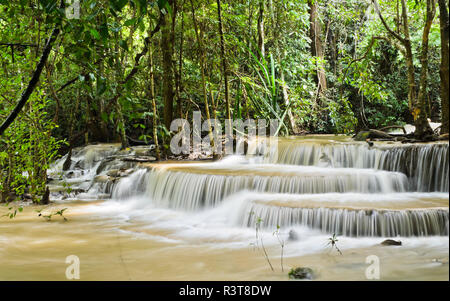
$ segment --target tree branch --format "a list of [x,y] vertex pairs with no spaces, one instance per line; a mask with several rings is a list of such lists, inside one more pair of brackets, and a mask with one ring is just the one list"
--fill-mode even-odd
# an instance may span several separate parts
[[[40,59],[26,89],[22,94],[20,99],[16,106],[7,118],[0,127],[0,137],[5,131],[17,117],[20,112],[27,102],[29,98],[33,92],[39,80],[41,74],[53,45],[58,36],[60,32],[60,28],[61,20],[59,20],[52,31],[51,35],[46,44]],[[64,0],[61,0],[61,8],[65,7],[64,6]]]
[[402,37],[397,33],[390,28],[383,17],[380,10],[377,0],[372,0],[372,2],[374,5],[376,11],[383,25],[389,33],[397,39],[402,43],[405,43],[405,39]]

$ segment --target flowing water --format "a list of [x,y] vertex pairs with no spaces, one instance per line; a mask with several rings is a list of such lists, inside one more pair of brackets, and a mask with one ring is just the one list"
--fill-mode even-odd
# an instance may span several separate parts
[[[92,145],[74,150],[70,170],[62,171],[63,158],[50,169],[52,198],[56,201],[42,211],[50,213],[66,207],[67,222],[55,216],[50,222],[38,216],[35,206],[28,206],[13,220],[0,219],[0,280],[65,280],[65,257],[74,254],[81,259],[81,280],[286,280],[290,267],[303,266],[311,267],[317,274],[317,280],[365,280],[366,258],[370,255],[379,256],[381,280],[448,280],[449,228],[448,143],[421,144],[377,143],[371,147],[364,143],[354,142],[343,136],[299,137],[278,140],[278,149],[263,146],[260,142],[250,143],[248,151],[259,155],[229,156],[217,162],[187,162],[135,163],[125,158],[150,154],[147,147],[138,147],[121,152],[116,144]],[[337,235],[341,255],[327,243],[333,234]],[[384,246],[380,243],[388,238],[402,241],[402,246]],[[276,271],[271,270],[264,256],[262,242]],[[284,253],[281,267],[281,249]],[[0,215],[8,209],[1,208]]]

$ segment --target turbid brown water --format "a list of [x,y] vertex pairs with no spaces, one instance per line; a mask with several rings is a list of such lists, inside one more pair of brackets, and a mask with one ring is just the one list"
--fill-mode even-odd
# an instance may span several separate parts
[[[232,156],[218,162],[135,164],[121,160],[125,156],[149,155],[149,148],[139,147],[120,151],[117,144],[100,144],[74,149],[70,170],[61,171],[65,157],[50,169],[52,197],[56,202],[43,210],[44,215],[66,207],[67,222],[57,215],[48,222],[34,210],[42,207],[28,206],[13,219],[0,217],[0,280],[66,280],[67,256],[74,255],[80,259],[80,280],[288,280],[288,270],[293,267],[308,267],[313,269],[317,280],[367,280],[366,271],[373,266],[372,258],[379,259],[380,280],[449,280],[448,193],[448,143],[407,145],[376,142],[372,148],[364,142],[352,142],[348,136],[323,136],[280,139],[277,157],[272,151],[254,156]],[[336,230],[341,255],[327,243]],[[384,246],[380,243],[386,239],[401,240],[402,246]],[[262,242],[274,268],[272,272],[262,252]],[[276,235],[277,225],[280,240],[286,245],[283,249],[283,271],[281,265],[281,247]],[[80,194],[63,192],[67,184]],[[8,212],[7,206],[0,206],[0,216]],[[249,149],[258,149],[257,144],[249,143]]]
[[[65,222],[57,215],[50,222],[38,216],[35,206],[28,206],[13,219],[0,218],[0,280],[66,280],[65,271],[68,266],[65,262],[67,256],[76,254],[80,259],[80,280],[280,280],[288,280],[287,273],[290,267],[301,266],[311,267],[317,274],[317,280],[366,280],[365,272],[367,268],[366,257],[370,255],[379,256],[380,263],[381,280],[449,280],[448,255],[448,237],[438,239],[447,241],[447,247],[432,238],[416,238],[414,243],[405,242],[401,247],[388,247],[380,245],[382,239],[375,240],[366,247],[347,248],[344,242],[341,247],[342,255],[324,245],[323,250],[310,255],[292,256],[299,244],[285,244],[284,273],[280,266],[280,247],[276,245],[268,245],[268,252],[275,271],[271,271],[260,249],[256,249],[249,240],[248,246],[240,247],[220,246],[225,240],[186,240],[177,241],[172,230],[153,228],[148,227],[149,223],[138,219],[120,219],[101,214],[88,208],[102,205],[101,201],[93,203],[77,202],[50,205],[44,212],[53,212],[58,209],[67,208],[65,216],[69,219]],[[7,208],[2,206],[0,210],[1,215],[7,212]]]

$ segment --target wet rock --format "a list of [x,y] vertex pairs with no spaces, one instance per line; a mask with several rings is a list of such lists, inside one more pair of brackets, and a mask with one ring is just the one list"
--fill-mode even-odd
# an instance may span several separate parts
[[74,166],[74,169],[83,169],[82,162],[82,160],[80,160],[76,162]]
[[370,135],[370,132],[368,131],[360,131],[354,138],[354,140],[359,141],[366,141],[366,139],[368,139]]
[[299,240],[299,236],[297,232],[291,229],[289,232],[288,240],[293,241],[297,241]]
[[76,195],[81,193],[85,193],[86,191],[86,190],[79,188],[75,188],[77,189],[72,189],[72,190],[71,192]]
[[151,162],[156,161],[156,158],[152,156],[140,156],[138,157],[126,157],[121,159],[122,161],[133,162]]
[[391,140],[394,138],[393,136],[386,133],[385,132],[373,129],[371,129],[369,130],[361,131],[353,138],[357,141],[367,141],[367,139],[384,139]]
[[100,183],[106,183],[112,180],[112,178],[106,175],[99,175],[94,178],[94,181]]
[[107,176],[114,177],[120,177],[120,170],[118,169],[111,169],[113,170],[109,170],[107,173]]
[[447,264],[449,263],[449,259],[448,258],[438,259],[437,260],[436,258],[431,261],[435,263]]
[[312,269],[307,267],[299,267],[295,268],[292,268],[288,275],[290,279],[308,279],[310,280],[314,278],[314,273]]
[[402,245],[402,242],[400,241],[396,241],[391,239],[388,239],[384,240],[381,244],[381,245],[388,246],[398,246]]
[[22,199],[25,200],[32,200],[32,195],[28,193],[26,193],[22,195]]
[[127,169],[123,168],[121,168],[119,174],[120,177],[124,177],[129,175],[135,171],[135,169],[131,168]]

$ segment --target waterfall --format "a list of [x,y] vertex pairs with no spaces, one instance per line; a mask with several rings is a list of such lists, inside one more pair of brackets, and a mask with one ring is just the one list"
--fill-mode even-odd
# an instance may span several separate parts
[[[207,213],[211,211],[234,227],[253,228],[257,218],[263,219],[262,225],[268,232],[280,227],[303,226],[331,234],[359,237],[366,236],[428,236],[449,234],[449,212],[448,205],[449,173],[448,143],[442,143],[405,145],[380,143],[370,147],[364,142],[346,142],[341,138],[331,141],[328,137],[309,139],[290,138],[278,140],[277,147],[272,144],[264,146],[250,142],[248,148],[255,155],[231,156],[215,162],[180,162],[136,163],[122,158],[147,153],[147,149],[119,150],[119,145],[93,145],[74,150],[71,167],[68,171],[60,171],[64,157],[53,168],[55,178],[60,176],[75,189],[83,191],[72,198],[87,199],[102,199],[109,198],[123,202],[132,201],[142,207],[157,208],[183,214]],[[56,195],[62,196],[59,180],[55,179],[52,184]]]
[[130,189],[129,182],[140,183],[146,187],[146,196],[154,203],[165,207],[192,210],[204,207],[213,207],[228,196],[240,191],[247,190],[266,192],[301,194],[336,192],[342,193],[349,192],[376,193],[385,193],[406,191],[408,187],[407,179],[404,174],[394,172],[378,171],[366,169],[337,169],[313,167],[298,167],[266,164],[255,167],[238,164],[228,165],[210,163],[208,164],[184,164],[180,166],[161,168],[156,167],[150,170],[145,182],[126,179],[121,180],[114,190],[113,197],[119,197],[118,191],[124,191],[129,190],[142,191],[143,187]]
[[[421,191],[434,191],[449,192],[449,143],[429,144],[413,144],[398,145],[382,144],[369,147],[366,143],[326,141],[279,140],[277,152],[266,152],[266,162],[297,165],[309,165],[354,168],[368,168],[401,172],[407,175],[414,190]],[[254,153],[258,146],[253,145],[252,148]]]
[[377,211],[379,210],[355,210],[324,208],[294,208],[267,206],[259,204],[253,204],[247,209],[252,213],[247,216],[245,220],[248,227],[255,227],[256,217],[263,219],[265,228],[276,229],[278,224],[281,227],[296,225],[307,226],[314,229],[319,229],[326,233],[334,233],[337,235],[341,235],[358,237],[363,236],[382,236],[386,237],[405,236],[414,236],[449,235],[449,214],[448,210],[435,209],[429,210]]
[[[237,213],[236,223],[249,227],[255,227],[257,220],[261,220],[261,226],[268,229],[275,229],[279,226],[283,228],[296,225],[317,229],[323,232],[356,237],[365,236],[383,236],[387,237],[406,236],[449,235],[449,210],[443,206],[448,200],[446,194],[436,195],[432,197],[407,193],[395,194],[382,197],[368,197],[362,194],[332,194],[293,196],[270,194],[247,193],[239,196],[242,204]],[[397,199],[397,202],[402,203],[402,210],[390,208],[395,207],[390,204],[389,199]],[[373,206],[365,206],[370,202]],[[419,208],[413,208],[419,204]]]

